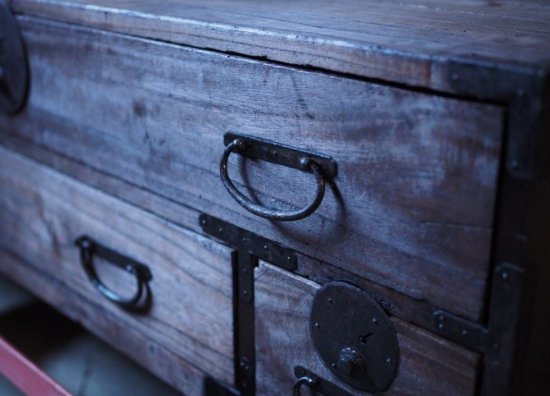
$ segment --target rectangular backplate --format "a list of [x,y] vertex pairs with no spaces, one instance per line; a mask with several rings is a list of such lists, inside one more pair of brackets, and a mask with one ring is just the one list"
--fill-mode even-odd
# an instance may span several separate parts
[[224,134],[224,144],[227,145],[237,139],[241,140],[245,143],[244,148],[236,148],[234,151],[248,158],[261,160],[311,173],[311,169],[302,162],[302,158],[309,158],[322,168],[324,176],[330,179],[337,175],[337,163],[330,157],[297,149],[277,143],[247,136],[230,133]]

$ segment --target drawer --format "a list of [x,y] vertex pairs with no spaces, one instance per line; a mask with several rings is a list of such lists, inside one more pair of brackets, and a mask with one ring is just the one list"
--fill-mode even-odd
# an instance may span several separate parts
[[[7,150],[0,148],[0,223],[3,229],[0,235],[1,271],[91,330],[188,395],[201,395],[203,380],[206,374],[228,384],[234,381],[233,341],[232,253],[228,248],[171,224],[164,220],[80,183]],[[80,250],[75,244],[75,239],[84,234],[98,243],[90,257],[100,281],[113,292],[125,297],[134,295],[134,275],[112,265],[118,258],[126,265],[135,261],[147,266],[153,276],[137,306],[123,307],[105,298],[90,280],[82,265]],[[113,252],[105,255],[97,245]]]
[[[501,107],[473,102],[317,72],[295,69],[275,64],[46,21],[30,17],[18,18],[28,48],[33,85],[27,109],[19,116],[2,118],[0,141],[38,157],[37,150],[43,150],[40,160],[49,161],[77,178],[84,179],[139,206],[156,211],[142,194],[128,193],[129,187],[145,190],[188,208],[208,213],[352,273],[466,317],[477,319],[483,307],[491,246],[494,205],[504,114]],[[230,131],[332,157],[337,165],[337,174],[328,184],[326,194],[319,208],[304,220],[283,223],[266,220],[247,212],[232,199],[220,180],[220,160],[225,149],[223,136]],[[250,194],[265,205],[284,209],[302,207],[315,193],[314,175],[261,161],[249,161],[238,155],[229,157],[230,177],[239,189]],[[182,216],[175,213],[171,219],[180,222]]]
[[[127,358],[123,356],[44,303],[38,302],[29,303],[27,298],[27,304],[0,315],[0,393],[4,396],[20,396],[24,394],[30,396],[115,396],[120,395],[147,396],[153,395],[172,396],[181,395],[178,391],[170,387]],[[3,297],[3,290],[0,290],[0,302]],[[22,393],[14,389],[14,385],[21,389]]]
[[[292,274],[266,263],[261,263],[255,273],[256,356],[257,395],[274,396],[291,393],[297,379],[294,368],[300,366],[355,396],[366,395],[346,385],[327,369],[315,348],[310,329],[310,318],[315,294],[320,288],[319,284]],[[391,321],[397,335],[399,350],[399,359],[397,376],[385,394],[392,395],[475,395],[480,355],[441,339],[415,326],[392,316]],[[367,366],[367,371],[374,368]]]

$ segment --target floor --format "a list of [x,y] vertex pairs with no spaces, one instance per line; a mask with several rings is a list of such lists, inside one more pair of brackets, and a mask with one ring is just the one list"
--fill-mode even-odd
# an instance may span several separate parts
[[[180,394],[150,374],[133,362],[58,313],[46,304],[39,302],[23,290],[0,277],[0,334],[70,392],[79,396],[175,396]],[[0,396],[21,396],[20,392],[5,379],[0,376]]]

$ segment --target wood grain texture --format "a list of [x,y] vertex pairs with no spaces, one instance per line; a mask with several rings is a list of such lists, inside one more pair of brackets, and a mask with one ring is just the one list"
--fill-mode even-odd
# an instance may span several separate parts
[[[30,144],[26,141],[11,137],[7,139],[4,134],[0,134],[0,144],[5,145],[11,149],[37,159],[53,169],[70,173],[83,182],[89,184],[98,189],[109,191],[115,196],[123,200],[138,203],[149,211],[171,220],[198,233],[203,231],[197,220],[201,212],[175,201],[170,200],[111,176],[64,157],[54,156],[47,150],[39,146]],[[301,276],[312,279],[322,284],[328,280],[341,279],[349,281],[367,290],[392,314],[406,321],[431,329],[433,325],[432,315],[435,307],[425,301],[415,299],[386,286],[375,283],[359,275],[354,274],[328,263],[314,259],[301,253],[296,253],[298,264],[297,273]]]
[[[424,299],[465,316],[477,317],[482,304],[491,237],[492,213],[502,125],[501,108],[423,94],[190,49],[36,20],[29,17],[20,19],[29,52],[34,84],[27,112],[15,118],[2,117],[2,133],[39,146],[177,202],[207,212],[418,299]],[[219,181],[218,162],[223,150],[222,135],[230,129],[333,156],[338,163],[339,175],[317,213],[306,221],[281,225],[257,219],[234,203]],[[300,172],[249,161],[232,162],[233,177],[269,205],[283,205],[309,201],[313,180]]]
[[[95,309],[94,320],[101,321],[113,320],[126,328],[130,328],[173,352],[179,358],[184,359],[213,376],[229,383],[233,382],[233,324],[231,250],[193,233],[174,226],[161,219],[88,187],[4,149],[0,149],[0,223],[2,227],[0,238],[0,249],[10,252],[49,276],[59,281],[78,296],[74,304],[86,305],[91,300],[102,309]],[[80,264],[79,251],[74,245],[75,238],[83,234],[88,235],[102,244],[118,252],[148,265],[153,275],[151,286],[152,303],[149,311],[141,314],[122,311],[98,293],[88,280]],[[117,273],[110,273],[110,279],[116,283],[116,290],[125,283],[116,278]],[[112,329],[105,334],[108,339],[111,335]],[[126,274],[119,272],[118,277]]]
[[[108,343],[114,348],[122,352],[171,385],[190,396],[202,396],[202,386],[205,373],[193,366],[169,349],[148,337],[134,327],[120,321],[117,316],[103,310],[94,299],[87,300],[62,283],[10,253],[0,250],[0,273],[19,283],[42,300],[54,306],[69,318],[82,324],[99,338]],[[97,320],[100,311],[103,320]]]
[[[314,347],[309,333],[309,320],[312,300],[319,285],[281,270],[268,264],[262,262],[255,275],[257,370],[257,386],[258,394],[267,396],[285,394],[289,394],[295,381],[293,370],[295,366],[302,365],[322,377],[357,395],[365,395],[360,392],[355,392],[340,381],[325,368]],[[398,335],[401,359],[397,378],[385,394],[406,395],[473,395],[475,390],[478,360],[479,356],[438,338],[416,327],[395,318],[391,318]]]
[[64,389],[24,356],[15,349],[0,336],[0,373],[11,382],[27,396],[72,396]]
[[[540,1],[506,1],[502,2],[471,0],[457,2],[450,0],[407,0],[396,3],[371,0],[319,1],[304,0],[281,3],[264,0],[252,2],[244,0],[233,1],[221,0],[209,1],[208,6],[199,0],[151,2],[143,0],[112,1],[108,0],[13,0],[12,5],[17,12],[177,43],[264,58],[292,64],[317,67],[335,71],[436,89],[453,90],[452,68],[454,64],[475,65],[481,69],[506,70],[515,75],[547,73],[550,62],[550,5]],[[488,95],[480,85],[478,95]]]

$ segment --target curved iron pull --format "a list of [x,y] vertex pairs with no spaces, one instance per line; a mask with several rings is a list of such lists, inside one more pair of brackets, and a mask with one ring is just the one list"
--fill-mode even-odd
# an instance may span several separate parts
[[315,394],[331,396],[352,396],[349,392],[321,377],[302,366],[296,366],[294,369],[294,374],[297,380],[293,388],[293,396],[301,396],[301,390],[303,386],[309,387],[313,392]]
[[[152,274],[148,267],[130,258],[121,255],[99,244],[86,236],[81,236],[75,241],[75,245],[80,248],[81,263],[89,279],[96,289],[105,297],[109,300],[125,308],[138,308],[140,303],[143,299],[144,294],[148,289],[148,284],[152,279]],[[137,289],[133,296],[128,298],[123,297],[108,288],[98,277],[94,264],[93,257],[95,255],[104,258],[108,262],[135,276],[137,284]]]
[[[232,197],[244,208],[255,215],[271,220],[284,221],[300,220],[310,215],[318,208],[324,197],[326,182],[325,177],[333,177],[336,173],[336,163],[330,158],[308,153],[272,143],[239,135],[227,134],[225,140],[231,139],[227,144],[220,162],[220,173],[223,184]],[[291,211],[284,211],[259,205],[251,200],[237,189],[229,177],[228,170],[228,158],[233,151],[255,159],[259,159],[313,173],[316,180],[316,190],[314,198],[308,205],[300,209]]]
[[293,396],[301,396],[301,389],[304,385],[314,390],[318,382],[317,379],[306,375],[298,379],[294,386],[293,387]]

